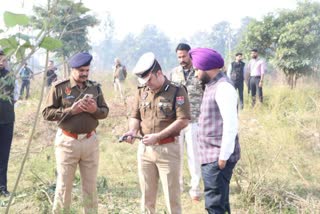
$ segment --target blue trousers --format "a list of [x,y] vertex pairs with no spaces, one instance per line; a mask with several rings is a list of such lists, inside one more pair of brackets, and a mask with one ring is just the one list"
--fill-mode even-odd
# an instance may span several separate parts
[[26,95],[25,97],[26,99],[29,98],[30,84],[30,80],[22,80],[22,84],[21,86],[20,93],[21,99],[24,93],[24,89],[26,89]]
[[238,90],[239,97],[240,101],[240,108],[243,109],[243,104],[244,106],[243,99],[243,94],[244,84],[243,79],[242,81],[238,81],[233,83],[236,90]]
[[263,92],[262,87],[259,87],[259,83],[261,79],[261,77],[259,76],[252,76],[254,77],[250,77],[250,87],[252,99],[252,106],[254,106],[256,102],[256,93],[258,93],[258,96],[261,103],[263,102]]
[[5,124],[0,124],[0,190],[7,190],[7,173],[9,157],[11,146],[13,135],[14,122],[11,123]]
[[205,207],[208,213],[209,214],[220,214],[231,213],[230,209],[229,198],[229,185],[236,162],[227,162],[226,167],[221,171],[218,166],[218,161],[211,163],[201,165],[202,174],[204,185],[205,203]]

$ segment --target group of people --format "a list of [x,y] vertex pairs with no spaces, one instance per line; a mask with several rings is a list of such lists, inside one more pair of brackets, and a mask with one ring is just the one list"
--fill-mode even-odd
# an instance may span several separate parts
[[[0,49],[0,147],[1,145],[0,154],[0,196],[9,196],[10,194],[7,188],[7,176],[8,164],[10,153],[13,136],[15,116],[14,108],[14,104],[24,95],[24,89],[26,91],[25,100],[30,96],[30,80],[33,76],[33,71],[29,68],[26,62],[21,69],[18,74],[21,80],[21,85],[19,82],[14,73],[10,71],[8,63],[8,59],[3,50]],[[47,87],[50,87],[52,83],[56,80],[57,76],[55,73],[56,69],[52,61],[50,61],[46,75],[47,75]]]
[[262,104],[263,100],[263,92],[262,88],[263,84],[264,74],[266,70],[266,64],[264,60],[259,58],[258,49],[251,49],[251,59],[246,67],[245,64],[242,60],[244,55],[240,52],[235,54],[235,61],[232,62],[228,68],[227,75],[231,79],[236,90],[238,90],[239,97],[240,103],[240,107],[242,110],[244,106],[243,99],[244,81],[246,81],[248,88],[248,95],[251,91],[252,106],[254,106],[256,102],[256,94],[258,94],[259,100]]
[[[21,80],[20,95],[20,99],[23,99],[23,96],[26,100],[29,98],[30,94],[30,80],[33,79],[34,74],[31,68],[29,67],[27,61],[20,70],[19,73],[18,73]],[[53,82],[57,80],[57,76],[56,71],[57,69],[54,64],[54,61],[50,60],[48,64],[48,67],[46,73],[46,88],[50,88]],[[24,91],[26,92],[25,97],[24,95]]]
[[[245,64],[241,60],[241,54],[236,54],[236,62],[232,63],[231,70],[228,74],[230,78],[221,70],[224,66],[224,61],[221,55],[213,49],[205,48],[191,48],[188,44],[180,43],[175,50],[180,65],[171,72],[169,79],[165,76],[155,55],[151,52],[146,53],[141,56],[135,66],[133,72],[140,84],[136,92],[129,122],[129,129],[121,138],[132,145],[139,138],[137,155],[138,171],[141,194],[141,213],[156,213],[156,202],[159,180],[161,181],[168,213],[177,214],[182,213],[181,202],[181,194],[183,190],[183,151],[186,143],[189,170],[191,177],[189,194],[193,201],[201,201],[202,193],[200,187],[200,181],[202,177],[204,188],[205,208],[209,214],[230,212],[229,197],[229,186],[234,167],[240,158],[240,149],[238,133],[238,98],[235,87],[239,90],[240,101],[243,107],[243,99],[240,94],[240,90],[243,86]],[[68,79],[54,82],[48,94],[42,113],[45,120],[58,122],[58,129],[54,143],[57,168],[57,179],[53,209],[54,213],[68,212],[71,204],[71,193],[76,169],[79,164],[80,168],[84,213],[97,213],[98,203],[96,185],[99,161],[99,143],[96,130],[100,120],[104,119],[108,116],[109,108],[104,98],[100,84],[88,79],[92,55],[85,52],[76,54],[68,60],[72,71]],[[1,100],[0,134],[10,131],[11,135],[7,140],[10,148],[12,138],[13,118],[3,121],[3,106],[7,106],[14,115],[13,107],[14,99],[13,94],[14,86],[6,86],[4,92],[0,85],[1,93],[9,93],[13,102]],[[263,73],[256,73],[257,69],[264,66],[253,52],[252,59],[248,66],[251,72],[250,82],[252,95],[258,90],[262,102],[262,89]],[[114,70],[115,85],[119,83],[121,78],[119,71],[124,67],[117,58]],[[1,149],[0,170],[1,176],[6,175],[6,169],[1,165],[8,160],[8,150],[3,156]],[[6,176],[0,179],[0,190],[2,195],[6,195]],[[9,72],[0,65],[1,78],[6,77]],[[240,74],[243,84],[235,82]]]
[[184,140],[186,141],[189,170],[191,174],[191,188],[189,192],[192,200],[200,200],[201,194],[199,183],[202,176],[204,184],[204,190],[205,206],[208,213],[221,213],[230,212],[229,199],[229,185],[233,169],[240,158],[240,148],[237,133],[237,94],[231,82],[220,69],[224,66],[224,61],[220,54],[212,49],[202,48],[191,49],[188,44],[181,43],[176,47],[176,52],[180,65],[171,72],[171,82],[163,73],[161,67],[153,53],[147,53],[140,57],[133,71],[142,86],[138,88],[135,99],[129,124],[129,131],[124,134],[127,143],[133,143],[135,139],[141,137],[138,148],[138,170],[141,193],[141,207],[142,213],[155,213],[155,208],[158,184],[160,178],[165,197],[168,213],[181,213],[182,169]]
[[[153,53],[149,52],[142,55],[139,59],[133,71],[140,84],[136,92],[129,122],[129,130],[124,134],[122,139],[131,144],[139,139],[137,155],[138,161],[138,171],[141,194],[141,213],[155,213],[159,179],[161,182],[168,213],[181,213],[181,193],[183,189],[182,169],[184,140],[187,144],[188,162],[191,178],[191,188],[189,192],[192,200],[199,201],[202,195],[200,188],[201,176],[204,182],[204,194],[206,210],[210,213],[221,213],[230,212],[229,199],[229,185],[233,169],[240,158],[240,149],[237,131],[237,95],[232,83],[220,69],[224,66],[224,61],[220,54],[212,49],[202,48],[191,49],[188,44],[180,43],[176,49],[177,57],[180,65],[172,71],[170,80],[164,75],[161,66]],[[108,116],[109,108],[105,101],[99,84],[88,79],[92,57],[89,53],[78,53],[69,60],[69,64],[72,69],[69,79],[54,83],[48,95],[43,114],[44,119],[51,121],[57,121],[59,127],[55,139],[55,151],[57,166],[57,181],[53,211],[57,213],[70,210],[72,184],[77,166],[79,165],[82,183],[82,190],[85,213],[97,213],[97,199],[96,184],[99,155],[99,143],[97,139],[96,129],[99,120],[104,119]],[[118,68],[122,66],[119,60]]]
[[8,70],[7,58],[3,50],[0,50],[0,147],[1,145],[0,154],[0,196],[9,196],[10,192],[7,190],[7,173],[9,157],[12,142],[15,116],[14,111],[14,103],[19,99],[18,82],[15,77],[13,73]]

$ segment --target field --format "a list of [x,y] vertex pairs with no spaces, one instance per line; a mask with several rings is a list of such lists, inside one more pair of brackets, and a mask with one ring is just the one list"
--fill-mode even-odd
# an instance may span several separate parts
[[[235,170],[231,185],[231,206],[234,213],[320,213],[320,89],[319,84],[309,82],[297,86],[294,90],[290,90],[287,86],[275,83],[269,79],[264,87],[265,103],[254,108],[250,108],[248,96],[245,92],[245,109],[239,112],[239,118],[240,128],[239,132],[242,151],[242,157]],[[35,115],[40,98],[41,81],[39,77],[31,82],[31,99],[17,102],[14,139],[10,158],[8,178],[9,182],[9,190],[12,190],[24,155],[35,117],[39,116],[38,123],[33,137],[29,155],[13,202],[10,209],[10,213],[51,213],[55,184],[55,163],[53,143],[57,124],[44,121],[40,115]],[[128,213],[139,213],[139,199],[140,195],[137,171],[136,150],[138,145],[121,144],[117,143],[118,137],[127,130],[127,118],[130,111],[130,104],[135,88],[135,80],[131,75],[126,83],[127,102],[122,101],[113,93],[112,77],[108,74],[93,74],[93,79],[99,80],[102,84],[105,97],[110,109],[109,117],[101,122],[97,131],[100,139],[100,166],[98,176],[99,213],[123,214]],[[185,159],[184,170],[185,190],[182,195],[183,214],[198,214],[205,213],[203,198],[200,203],[195,203],[190,200],[188,193],[189,175]],[[78,172],[74,181],[72,213],[81,213],[81,202],[80,177]],[[157,213],[162,214],[166,213],[163,196],[160,189],[157,202]],[[0,198],[0,213],[4,212],[8,202],[8,198]]]

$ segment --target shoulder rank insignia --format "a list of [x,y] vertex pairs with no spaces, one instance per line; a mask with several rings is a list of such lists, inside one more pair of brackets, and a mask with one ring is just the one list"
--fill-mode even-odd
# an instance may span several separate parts
[[52,83],[53,86],[57,86],[61,84],[69,81],[69,79],[65,79],[63,80],[59,80]]
[[170,81],[171,84],[176,87],[180,87],[182,85],[180,83],[176,82]]
[[99,86],[99,83],[95,82],[97,81],[87,80],[86,82],[87,86],[91,87],[92,86]]

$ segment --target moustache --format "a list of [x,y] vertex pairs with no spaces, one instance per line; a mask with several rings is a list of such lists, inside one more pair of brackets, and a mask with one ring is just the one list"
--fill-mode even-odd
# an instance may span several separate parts
[[85,75],[81,75],[83,76],[80,76],[80,78],[87,78],[89,76]]
[[182,61],[181,63],[180,61],[180,65],[186,65],[187,63]]

